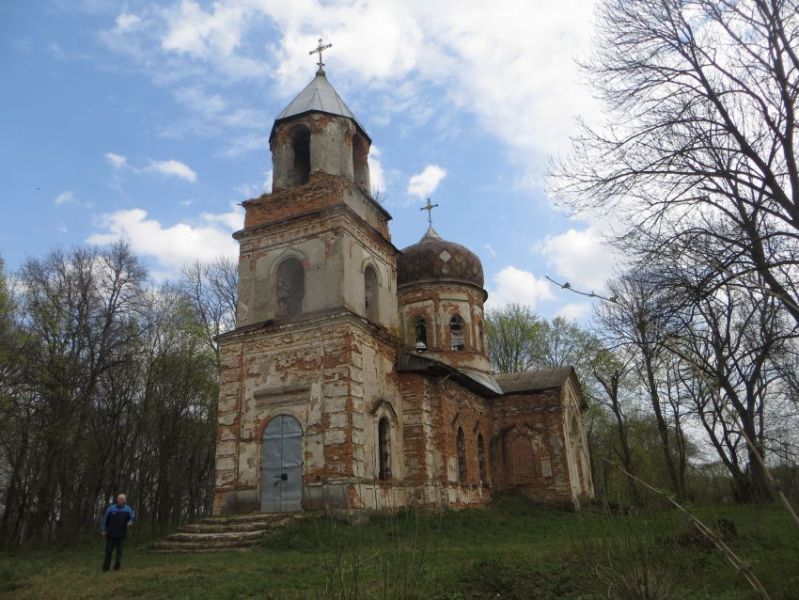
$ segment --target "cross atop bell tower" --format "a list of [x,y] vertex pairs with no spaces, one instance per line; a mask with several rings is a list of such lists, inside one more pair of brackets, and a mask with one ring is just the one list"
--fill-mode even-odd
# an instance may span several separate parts
[[332,43],[325,44],[324,46],[322,38],[319,38],[317,47],[309,52],[309,55],[318,54],[318,60],[317,64],[318,66],[317,75],[324,74],[324,69],[323,54],[322,56],[323,51],[332,47]]

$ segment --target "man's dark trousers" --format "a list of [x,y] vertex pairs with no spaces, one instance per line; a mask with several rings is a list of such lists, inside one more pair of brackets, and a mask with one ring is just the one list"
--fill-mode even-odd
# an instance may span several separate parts
[[116,555],[114,567],[114,570],[119,570],[121,566],[121,562],[125,539],[121,538],[115,539],[107,535],[106,542],[105,556],[103,566],[103,571],[107,571],[110,569],[112,552],[116,549]]

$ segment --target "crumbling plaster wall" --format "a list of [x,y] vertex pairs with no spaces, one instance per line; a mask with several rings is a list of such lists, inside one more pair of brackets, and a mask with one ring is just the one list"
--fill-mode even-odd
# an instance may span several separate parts
[[532,393],[507,395],[492,400],[492,416],[495,434],[491,441],[492,479],[497,490],[517,491],[538,501],[579,506],[574,487],[574,473],[568,435],[565,427],[568,401],[562,388],[555,388]]
[[392,447],[397,483],[403,477],[401,435],[402,404],[392,375],[397,342],[356,317],[344,314],[273,327],[231,338],[221,343],[222,377],[220,395],[215,504],[214,513],[257,509],[260,499],[260,480],[263,432],[270,420],[281,413],[296,417],[303,429],[303,506],[307,508],[375,508],[404,505],[404,497],[395,493],[385,493],[377,483],[375,434],[378,420],[390,405],[398,444]]
[[302,314],[333,309],[344,306],[365,317],[364,292],[364,267],[370,263],[378,273],[378,304],[379,324],[396,332],[398,319],[394,291],[396,279],[396,252],[393,246],[342,205],[325,211],[323,219],[316,213],[272,224],[267,231],[254,231],[240,236],[238,327],[280,318],[276,278],[277,266],[287,258],[296,257],[302,262],[305,273],[305,293],[302,305]]
[[294,137],[298,128],[307,128],[310,132],[310,173],[323,173],[345,177],[350,181],[354,181],[353,154],[352,140],[356,130],[354,122],[350,119],[319,113],[308,113],[277,125],[270,141],[273,166],[273,190],[281,190],[292,186],[295,182],[292,176],[295,162]]
[[377,292],[377,324],[388,329],[396,336],[399,332],[399,320],[396,296],[396,250],[383,240],[374,235],[368,235],[367,227],[353,223],[351,228],[345,230],[342,235],[343,276],[342,280],[343,302],[346,307],[360,315],[367,317],[365,302],[365,270],[369,265],[376,271],[378,283]]
[[[488,462],[487,444],[490,437],[489,411],[486,400],[447,378],[435,378],[413,373],[401,373],[399,377],[404,411],[403,436],[405,455],[406,479],[411,492],[410,503],[419,506],[447,506],[454,507],[487,503],[490,499],[490,488],[480,480],[476,434],[481,433],[486,443],[486,462]],[[457,433],[459,426],[464,430],[466,478],[461,482],[459,475],[457,443]]]

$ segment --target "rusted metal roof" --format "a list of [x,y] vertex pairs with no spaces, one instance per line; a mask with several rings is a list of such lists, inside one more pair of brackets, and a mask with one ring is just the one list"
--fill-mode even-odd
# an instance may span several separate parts
[[570,374],[574,373],[573,367],[558,367],[539,369],[524,372],[514,373],[503,373],[495,375],[495,379],[501,388],[504,394],[509,394],[520,393],[550,389],[554,389],[562,387]]
[[452,281],[468,283],[483,288],[484,278],[481,262],[475,254],[460,244],[443,240],[431,226],[419,242],[402,250],[397,262],[397,274],[399,286],[415,283],[434,281]]

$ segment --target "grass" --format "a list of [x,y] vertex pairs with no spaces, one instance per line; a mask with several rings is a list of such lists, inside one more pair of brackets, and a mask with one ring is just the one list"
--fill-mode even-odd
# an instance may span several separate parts
[[[695,534],[683,515],[663,508],[651,509],[635,516],[613,515],[590,509],[578,514],[538,506],[517,498],[502,498],[486,509],[433,514],[413,512],[374,516],[367,524],[356,526],[325,518],[308,519],[289,526],[252,551],[186,555],[158,555],[147,552],[147,540],[130,537],[122,572],[101,573],[102,539],[61,551],[32,550],[14,555],[0,553],[0,596],[7,598],[232,598],[360,598],[466,600],[481,598],[528,599],[633,597],[638,598],[722,599],[756,598],[721,555]],[[722,518],[736,529],[728,543],[748,562],[773,599],[799,598],[799,531],[779,506],[732,506],[695,509],[704,522],[716,523]]]

